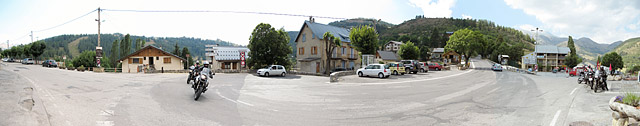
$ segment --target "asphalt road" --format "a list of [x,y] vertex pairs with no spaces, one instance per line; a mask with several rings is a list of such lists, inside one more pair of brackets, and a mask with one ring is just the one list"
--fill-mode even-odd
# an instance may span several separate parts
[[[186,74],[133,74],[81,72],[14,63],[0,63],[0,107],[4,108],[0,112],[0,125],[141,125],[319,125],[506,125],[566,125],[580,123],[599,125],[609,125],[611,112],[605,102],[622,91],[594,93],[582,85],[576,84],[575,79],[562,76],[532,75],[509,72],[491,72],[489,62],[475,58],[472,62],[475,69],[468,70],[432,71],[424,73],[395,76],[385,79],[351,76],[345,76],[339,83],[329,83],[327,77],[292,75],[285,77],[260,77],[253,74],[216,74],[208,91],[197,102],[192,99],[193,91],[186,82]],[[33,105],[29,110],[24,101],[30,98],[34,100]]]

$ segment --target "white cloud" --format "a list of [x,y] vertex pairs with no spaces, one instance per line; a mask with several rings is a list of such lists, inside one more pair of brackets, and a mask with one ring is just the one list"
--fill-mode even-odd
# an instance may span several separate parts
[[462,18],[465,19],[472,19],[472,16],[464,14],[462,14]]
[[572,35],[576,38],[583,37],[588,37],[600,43],[609,43],[620,40],[625,40],[632,37],[638,37],[640,31],[630,30],[636,26],[630,26],[640,17],[640,1],[634,0],[603,1],[601,0],[564,0],[560,1],[556,0],[504,0],[506,4],[515,9],[521,9],[527,14],[535,16],[543,25],[555,34],[565,34]]
[[409,0],[413,5],[413,6],[421,8],[423,12],[425,17],[451,17],[452,12],[451,8],[455,5],[455,0]]

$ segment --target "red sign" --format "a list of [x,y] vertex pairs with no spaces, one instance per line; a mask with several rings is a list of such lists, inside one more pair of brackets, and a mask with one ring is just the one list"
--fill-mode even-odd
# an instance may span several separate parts
[[244,67],[245,65],[245,52],[240,52],[240,54],[241,66]]

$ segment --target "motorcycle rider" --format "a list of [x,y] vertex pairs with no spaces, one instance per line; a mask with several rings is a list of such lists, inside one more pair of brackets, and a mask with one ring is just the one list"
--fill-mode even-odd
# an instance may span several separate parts
[[603,87],[602,88],[602,89],[607,91],[609,90],[606,82],[607,78],[607,74],[604,69],[604,66],[601,66],[599,71],[599,75],[601,80],[599,81],[601,82]]
[[[212,71],[210,70],[208,61],[204,61],[202,66],[198,67],[195,71],[197,71],[196,73],[198,77],[200,73],[208,73],[208,75],[207,75],[210,79],[214,77],[212,76],[216,74],[212,74]],[[206,91],[207,91],[208,87],[208,83],[205,83],[205,88],[203,92]],[[191,86],[194,87],[195,87],[195,83],[194,85]],[[197,78],[196,80],[198,80]]]

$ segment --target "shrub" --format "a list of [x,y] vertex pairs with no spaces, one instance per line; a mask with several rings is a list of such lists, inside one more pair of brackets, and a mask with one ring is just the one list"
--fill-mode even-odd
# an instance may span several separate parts
[[86,68],[82,65],[78,67],[79,72],[80,71],[84,71],[85,69]]
[[638,106],[638,102],[640,101],[640,96],[637,95],[632,93],[626,93],[623,99],[622,100],[623,103],[629,105],[636,107]]

